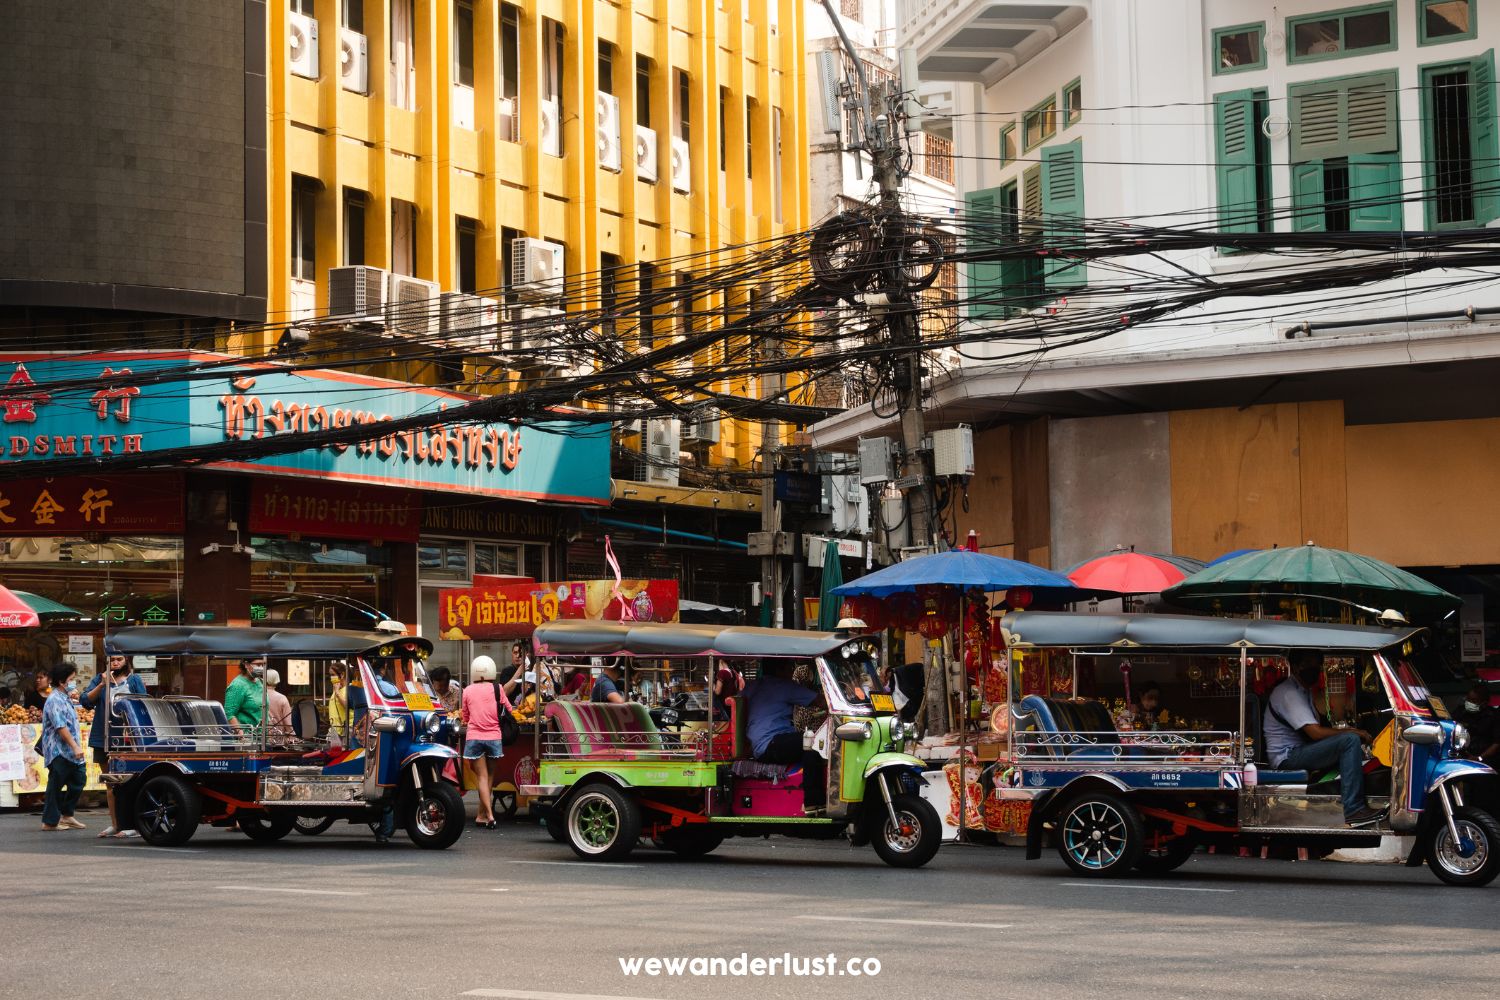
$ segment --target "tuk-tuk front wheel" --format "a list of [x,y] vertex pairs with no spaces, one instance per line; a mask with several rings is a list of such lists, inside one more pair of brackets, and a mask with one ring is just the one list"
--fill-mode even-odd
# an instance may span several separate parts
[[573,794],[567,805],[565,826],[570,847],[580,857],[591,860],[612,861],[627,857],[640,837],[642,821],[640,809],[632,797],[612,785],[595,783]]
[[1136,809],[1120,797],[1101,793],[1084,795],[1064,805],[1056,818],[1056,834],[1059,853],[1070,868],[1079,874],[1096,877],[1119,877],[1129,874],[1140,860],[1145,846],[1144,827]]
[[933,806],[917,794],[903,793],[892,797],[889,811],[880,800],[867,800],[862,808],[873,811],[870,820],[872,831],[871,843],[878,856],[890,866],[902,868],[918,868],[930,861],[941,845],[941,822]]
[[445,781],[431,781],[421,789],[412,789],[406,798],[404,825],[410,839],[419,847],[436,850],[445,849],[457,841],[463,832],[465,817],[465,810],[462,796],[456,787]]
[[1434,816],[1433,829],[1428,848],[1428,865],[1437,877],[1448,884],[1458,886],[1485,886],[1500,875],[1500,822],[1483,809],[1467,806],[1454,810],[1454,824],[1460,837],[1456,844],[1445,818],[1440,815]]

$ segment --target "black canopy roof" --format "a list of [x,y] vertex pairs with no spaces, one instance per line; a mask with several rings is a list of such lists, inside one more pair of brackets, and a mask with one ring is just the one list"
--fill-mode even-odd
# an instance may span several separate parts
[[759,627],[582,621],[553,621],[535,629],[534,640],[539,651],[546,655],[567,656],[681,657],[714,654],[733,657],[811,657],[831,652],[855,638],[848,633],[785,630]]
[[1002,619],[1007,645],[1022,647],[1157,647],[1189,648],[1203,650],[1253,648],[1290,649],[1315,649],[1370,652],[1396,645],[1424,630],[1414,627],[1394,628],[1257,619],[1242,619],[1150,614],[1106,614],[1042,612],[1014,612]]
[[325,629],[288,629],[222,626],[139,626],[119,629],[106,634],[104,643],[107,653],[129,655],[198,655],[236,657],[254,656],[328,658],[362,655],[378,656],[382,647],[399,647],[425,655],[430,654],[433,645],[428,639],[412,636],[396,636],[386,633]]

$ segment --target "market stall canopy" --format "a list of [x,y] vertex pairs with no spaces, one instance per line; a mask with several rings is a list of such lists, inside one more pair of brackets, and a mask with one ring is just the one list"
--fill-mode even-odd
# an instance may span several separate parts
[[828,653],[851,641],[854,636],[841,632],[799,631],[756,627],[586,621],[552,621],[536,628],[532,638],[540,654],[553,656],[650,657],[698,656],[712,653],[735,657],[810,657]]
[[0,628],[10,629],[36,627],[40,626],[41,620],[36,610],[18,594],[0,584]]
[[1086,560],[1064,571],[1066,576],[1077,588],[1098,592],[1127,595],[1158,593],[1204,567],[1201,562],[1180,556],[1139,552],[1131,550],[1118,549],[1109,553]]
[[745,616],[744,610],[740,608],[716,605],[703,602],[680,600],[678,604],[679,620],[685,624],[737,624],[742,622]]
[[1372,557],[1310,545],[1255,551],[1201,570],[1163,592],[1163,598],[1178,606],[1229,611],[1248,611],[1259,605],[1269,613],[1282,598],[1303,598],[1322,603],[1325,611],[1333,615],[1353,604],[1375,614],[1392,607],[1413,620],[1437,620],[1461,606],[1461,599],[1426,580]]
[[832,593],[839,596],[865,595],[883,597],[898,593],[913,592],[920,586],[941,585],[978,589],[988,592],[1025,588],[1031,589],[1034,599],[1048,603],[1059,603],[1087,597],[1064,576],[1026,562],[960,549],[911,558],[832,589]]
[[87,617],[85,613],[43,596],[20,590],[12,592],[36,612],[40,617],[81,618]]
[[432,652],[432,642],[420,637],[329,629],[277,629],[257,627],[203,626],[142,626],[117,629],[106,634],[104,644],[106,653],[128,655],[198,655],[228,657],[248,657],[252,656],[326,658],[381,654],[384,647],[398,647],[424,657]]
[[1014,612],[1003,617],[1001,624],[1008,646],[1023,648],[1170,648],[1208,651],[1246,648],[1311,649],[1372,653],[1404,642],[1424,629],[1409,626],[1400,628],[1286,621],[1271,619],[1231,619],[1195,616],[1148,614],[1105,615],[1088,613]]

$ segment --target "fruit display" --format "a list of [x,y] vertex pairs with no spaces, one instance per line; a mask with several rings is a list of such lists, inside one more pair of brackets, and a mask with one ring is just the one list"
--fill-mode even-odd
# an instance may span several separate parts
[[32,721],[28,709],[20,705],[12,705],[5,708],[0,714],[0,724],[7,725],[21,725]]

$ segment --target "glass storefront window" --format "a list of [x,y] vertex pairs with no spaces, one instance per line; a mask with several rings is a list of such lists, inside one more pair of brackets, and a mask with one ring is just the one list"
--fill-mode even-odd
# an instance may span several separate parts
[[369,629],[380,619],[389,616],[394,602],[392,549],[371,543],[346,540],[324,541],[258,537],[253,539],[251,620],[256,624],[279,623],[298,626]]

